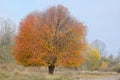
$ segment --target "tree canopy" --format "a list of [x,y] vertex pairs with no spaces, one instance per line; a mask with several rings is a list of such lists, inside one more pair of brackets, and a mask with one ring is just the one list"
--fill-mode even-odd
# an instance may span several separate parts
[[57,5],[59,6],[54,6],[42,12],[38,11],[35,11],[26,16],[26,18],[22,19],[19,26],[19,30],[18,34],[15,39],[16,43],[14,47],[14,55],[17,61],[21,64],[25,66],[49,66],[49,67],[54,65],[55,66],[62,66],[69,67],[80,66],[81,62],[82,64],[84,60],[83,54],[86,48],[86,33],[87,31],[85,26],[71,15],[67,8],[61,5]]

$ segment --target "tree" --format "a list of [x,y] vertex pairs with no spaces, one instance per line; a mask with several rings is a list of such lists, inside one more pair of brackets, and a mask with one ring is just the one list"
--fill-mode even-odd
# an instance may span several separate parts
[[119,64],[120,66],[120,49],[118,53],[117,55],[117,57],[116,55],[114,62],[115,60],[115,64]]
[[103,70],[107,70],[108,68],[108,62],[106,61],[102,61],[100,65],[100,69]]
[[109,67],[112,68],[113,71],[119,71],[120,67],[120,52],[118,52],[118,55],[116,57],[111,54],[108,58],[109,60]]
[[97,70],[99,68],[99,64],[101,59],[101,56],[97,48],[92,47],[90,46],[89,45],[86,53],[85,56],[85,61],[84,65],[86,65],[86,67],[90,70]]
[[69,67],[80,66],[82,62],[83,64],[84,59],[83,54],[86,48],[86,28],[83,24],[78,21],[69,13],[68,9],[61,5],[57,5],[59,6],[54,6],[50,8],[43,12],[38,12],[40,11],[30,13],[26,18],[22,20],[20,24],[20,28],[17,36],[16,37],[16,43],[14,49],[14,55],[17,61],[21,64],[25,66],[48,66],[49,72],[51,74],[53,74],[55,66],[62,66]]
[[100,70],[105,71],[109,70],[109,60],[107,56],[102,56],[100,62]]
[[104,42],[100,40],[96,40],[94,41],[93,41],[91,45],[96,48],[98,48],[99,51],[102,56],[105,56],[106,51],[105,50],[106,46]]
[[15,25],[12,20],[8,19],[4,20],[6,19],[0,18],[0,63],[12,61],[10,60],[13,60],[12,54],[12,50],[14,43],[15,30],[13,29],[15,29]]
[[109,63],[109,67],[113,67],[114,64],[115,66],[114,60],[114,56],[112,54],[108,56]]

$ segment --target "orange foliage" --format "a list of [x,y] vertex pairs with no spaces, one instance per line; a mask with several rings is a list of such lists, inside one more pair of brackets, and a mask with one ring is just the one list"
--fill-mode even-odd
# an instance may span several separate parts
[[24,19],[21,21],[20,25],[20,29],[17,36],[16,37],[16,43],[14,49],[14,55],[17,61],[21,64],[25,66],[48,66],[52,64],[57,66],[61,65],[62,66],[67,66],[71,67],[78,66],[84,61],[83,53],[84,53],[86,46],[86,27],[75,19],[75,18],[71,16],[67,8],[64,7],[60,5],[59,6],[55,6],[50,8],[44,12],[34,12],[30,14]]

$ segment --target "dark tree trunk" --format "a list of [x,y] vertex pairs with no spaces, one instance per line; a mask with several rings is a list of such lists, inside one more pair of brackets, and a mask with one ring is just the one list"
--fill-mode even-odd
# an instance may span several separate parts
[[76,72],[78,69],[78,67],[75,67]]
[[56,66],[52,64],[48,66],[49,72],[49,74],[53,74],[55,67]]

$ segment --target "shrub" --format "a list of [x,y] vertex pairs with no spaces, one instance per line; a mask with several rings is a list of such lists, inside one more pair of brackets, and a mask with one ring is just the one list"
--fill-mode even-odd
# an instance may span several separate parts
[[117,72],[120,73],[120,68],[118,68]]

